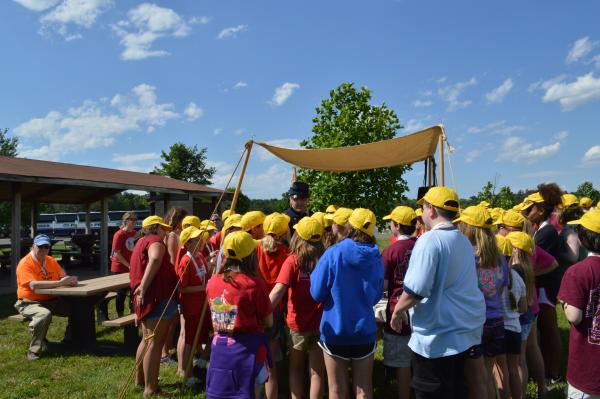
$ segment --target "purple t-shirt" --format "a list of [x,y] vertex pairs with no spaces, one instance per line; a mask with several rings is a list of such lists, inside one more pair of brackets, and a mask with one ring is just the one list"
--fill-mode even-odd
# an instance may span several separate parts
[[509,272],[508,265],[504,256],[500,256],[497,266],[492,268],[484,268],[480,266],[480,259],[476,256],[476,263],[478,279],[478,285],[484,296],[486,307],[486,320],[498,318],[502,318],[504,313],[502,302],[502,292],[508,285],[508,274]]

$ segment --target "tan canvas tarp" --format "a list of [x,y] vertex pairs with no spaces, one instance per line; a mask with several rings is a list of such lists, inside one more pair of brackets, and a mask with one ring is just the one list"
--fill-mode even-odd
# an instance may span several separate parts
[[364,170],[408,164],[423,160],[434,155],[439,139],[443,132],[441,124],[426,129],[409,135],[368,144],[346,147],[319,149],[291,149],[273,146],[265,143],[256,143],[282,160],[302,168],[322,171],[341,172]]

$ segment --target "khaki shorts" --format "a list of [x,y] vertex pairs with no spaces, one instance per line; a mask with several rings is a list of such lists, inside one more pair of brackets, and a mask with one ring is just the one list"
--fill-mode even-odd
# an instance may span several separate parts
[[289,328],[288,332],[290,345],[293,349],[304,352],[309,352],[317,343],[319,341],[320,335],[319,331],[301,332],[297,332]]

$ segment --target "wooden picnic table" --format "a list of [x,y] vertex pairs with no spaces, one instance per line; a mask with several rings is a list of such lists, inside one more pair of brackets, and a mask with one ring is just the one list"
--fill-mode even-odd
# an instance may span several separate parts
[[80,281],[77,286],[52,288],[36,289],[35,293],[58,296],[62,297],[69,302],[71,309],[70,321],[73,344],[81,349],[94,349],[96,342],[95,317],[94,307],[108,292],[115,291],[129,286],[129,273],[123,273]]

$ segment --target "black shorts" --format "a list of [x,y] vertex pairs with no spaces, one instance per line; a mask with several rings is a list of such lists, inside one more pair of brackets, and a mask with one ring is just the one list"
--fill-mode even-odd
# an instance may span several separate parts
[[505,342],[505,353],[510,354],[517,355],[521,353],[521,333],[519,333],[507,330],[504,330]]
[[414,390],[416,399],[451,399],[466,398],[468,395],[466,382],[464,372],[464,364],[465,360],[468,355],[467,351],[456,355],[438,358],[426,358],[412,352],[411,363],[413,371],[412,382],[411,384]]
[[504,325],[503,318],[496,318],[494,319],[487,319],[483,327],[482,344],[483,353],[485,357],[494,357],[506,353],[505,346]]
[[377,348],[377,342],[367,344],[353,345],[337,345],[327,344],[319,340],[318,344],[324,352],[333,357],[339,358],[343,360],[358,360],[366,358],[372,355],[376,352]]

